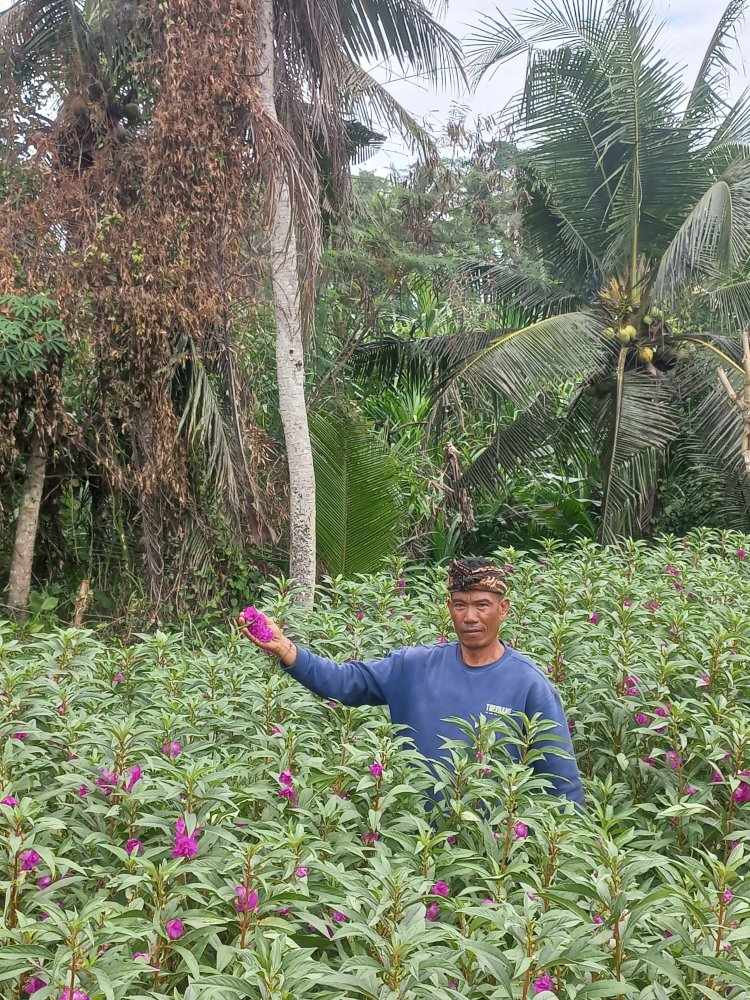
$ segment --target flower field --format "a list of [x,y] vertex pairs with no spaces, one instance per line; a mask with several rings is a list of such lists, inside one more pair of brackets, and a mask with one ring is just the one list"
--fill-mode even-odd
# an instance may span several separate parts
[[[620,548],[550,549],[542,560],[501,552],[513,572],[512,611],[502,635],[551,673],[568,711],[589,804],[584,816],[544,796],[541,779],[521,765],[506,764],[507,729],[480,719],[473,750],[453,746],[455,770],[440,770],[437,806],[430,778],[379,708],[348,709],[318,700],[283,675],[275,664],[232,631],[140,634],[128,647],[85,630],[51,630],[22,637],[0,624],[0,888],[5,903],[0,928],[0,997],[59,1000],[376,998],[380,1000],[544,997],[750,998],[750,886],[750,539],[703,532],[656,547],[624,542]],[[375,656],[405,643],[431,643],[451,638],[440,570],[396,564],[388,574],[329,584],[309,617],[293,609],[283,585],[247,596],[301,642],[338,659]]]

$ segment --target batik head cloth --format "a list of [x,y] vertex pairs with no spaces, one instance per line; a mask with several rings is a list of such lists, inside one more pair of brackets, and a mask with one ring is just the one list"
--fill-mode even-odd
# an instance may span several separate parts
[[491,560],[483,559],[456,559],[449,565],[447,586],[450,592],[487,591],[504,596],[508,590],[508,583],[504,569],[499,565]]

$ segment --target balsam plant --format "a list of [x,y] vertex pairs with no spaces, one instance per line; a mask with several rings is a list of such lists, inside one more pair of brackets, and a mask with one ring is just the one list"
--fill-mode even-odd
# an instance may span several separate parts
[[[604,550],[587,543],[572,552],[550,544],[540,558],[502,551],[514,587],[504,639],[527,652],[561,689],[588,795],[585,813],[547,796],[545,779],[530,771],[534,737],[548,728],[541,720],[462,720],[466,739],[447,746],[451,764],[429,773],[381,708],[350,709],[311,696],[227,623],[226,631],[207,627],[200,643],[177,633],[142,633],[129,646],[78,628],[25,634],[0,624],[0,997],[45,1000],[230,1000],[234,998],[422,1000],[637,997],[647,1000],[750,997],[748,842],[750,838],[750,539],[699,531],[655,546],[629,541]],[[450,636],[441,569],[400,564],[376,576],[328,580],[313,614],[300,611],[283,579],[251,596],[294,639],[334,658],[378,656],[404,643],[446,642]]]

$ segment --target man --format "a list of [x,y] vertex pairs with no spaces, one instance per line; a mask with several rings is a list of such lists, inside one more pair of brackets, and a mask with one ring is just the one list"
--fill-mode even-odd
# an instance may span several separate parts
[[290,675],[319,696],[334,699],[351,706],[387,705],[394,725],[409,727],[408,733],[425,758],[436,760],[442,756],[445,739],[467,738],[456,725],[442,721],[449,717],[468,719],[522,713],[556,723],[556,728],[542,737],[538,746],[553,737],[546,745],[565,750],[568,757],[550,753],[532,766],[551,780],[553,793],[584,805],[584,797],[561,699],[544,674],[528,659],[500,641],[498,632],[509,610],[508,585],[504,571],[489,559],[465,559],[452,562],[448,575],[449,608],[458,643],[397,649],[378,661],[336,663],[297,646],[271,621],[267,621],[274,638],[269,642],[258,641],[243,627],[245,634],[261,648],[277,656]]

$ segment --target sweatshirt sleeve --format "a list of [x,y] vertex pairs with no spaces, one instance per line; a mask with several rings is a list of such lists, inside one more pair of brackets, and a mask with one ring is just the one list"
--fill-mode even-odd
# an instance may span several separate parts
[[[557,723],[556,728],[541,735],[534,745],[534,749],[541,750],[546,746],[565,751],[566,757],[555,754],[548,754],[534,763],[533,768],[536,773],[551,779],[553,786],[553,794],[565,797],[581,806],[585,805],[583,789],[566,717],[559,693],[552,687],[545,696],[540,694],[538,702],[528,705],[526,714],[530,717],[538,713],[545,720]],[[550,741],[549,736],[558,737]]]
[[338,663],[319,656],[304,648],[299,648],[294,665],[283,670],[311,691],[322,697],[335,699],[348,706],[377,705],[388,705],[388,693],[393,676],[401,671],[404,650],[397,650],[378,660]]

